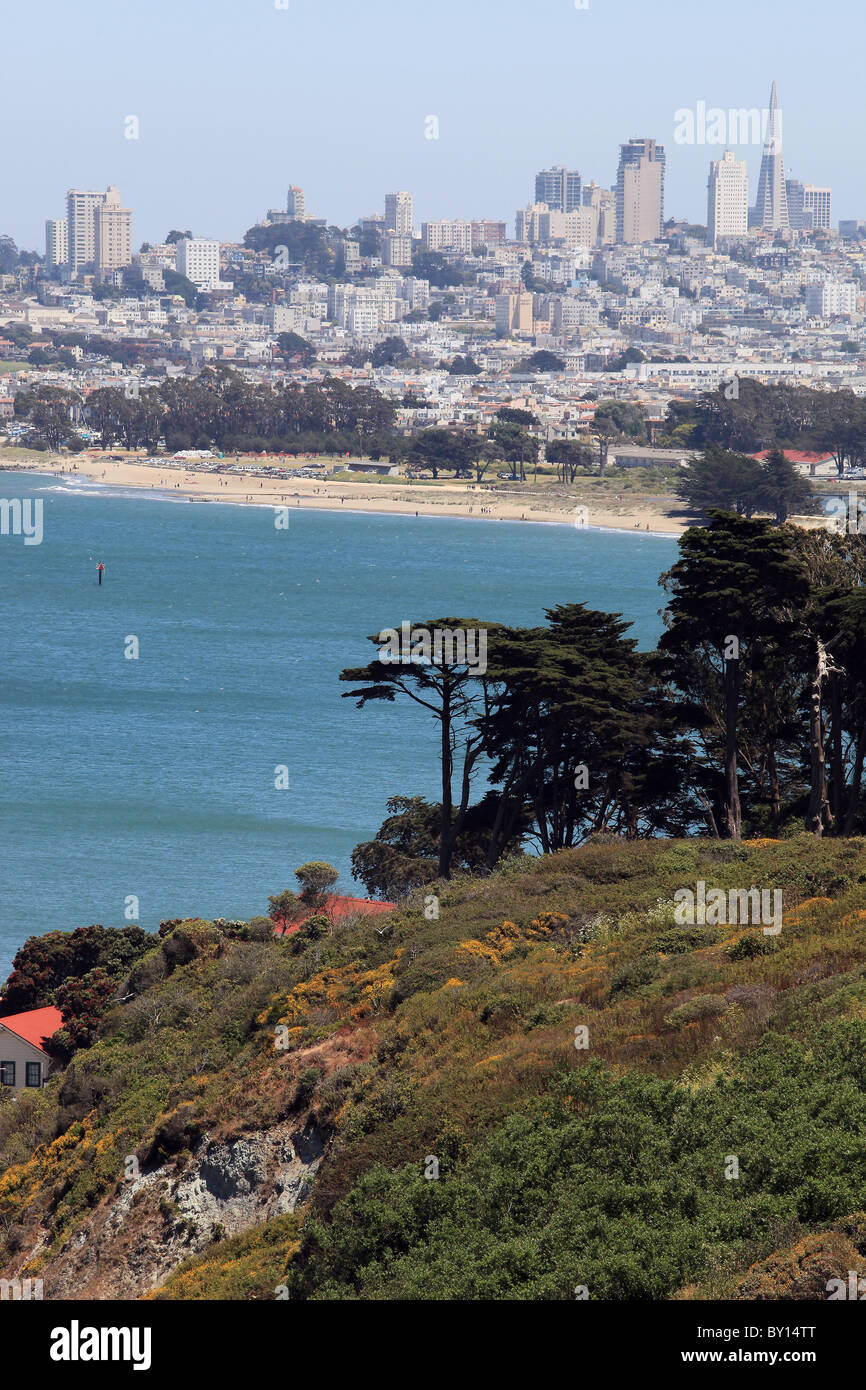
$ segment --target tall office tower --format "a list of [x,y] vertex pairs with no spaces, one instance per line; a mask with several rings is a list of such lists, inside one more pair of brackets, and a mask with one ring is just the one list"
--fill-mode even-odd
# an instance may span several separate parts
[[584,207],[596,211],[598,222],[596,243],[600,246],[614,243],[616,239],[616,197],[614,191],[591,182],[582,190],[582,202]]
[[789,227],[789,220],[782,148],[782,114],[778,104],[776,84],[772,82],[770,102],[760,174],[754,220],[755,225],[767,230],[783,230]]
[[652,241],[660,236],[663,228],[665,155],[664,147],[651,138],[634,138],[620,147],[620,160],[618,169],[616,202],[617,242],[631,244]]
[[96,208],[95,215],[96,228],[95,243],[95,259],[98,275],[128,266],[132,263],[132,211],[121,206],[120,194],[116,187],[110,186],[105,193],[103,203]]
[[794,230],[811,230],[813,225],[811,212],[805,211],[805,187],[802,182],[794,179],[786,179],[786,196],[788,211],[789,227]]
[[288,189],[286,210],[288,215],[294,220],[302,222],[306,220],[305,205],[305,197],[304,190],[300,187],[296,186],[292,186]]
[[806,184],[803,191],[803,202],[804,212],[812,212],[812,226],[819,230],[830,230],[832,226],[831,211],[831,189],[827,187],[818,187]]
[[563,166],[556,166],[548,170],[540,171],[535,177],[535,203],[545,203],[552,211],[569,212],[579,209],[581,205],[581,177],[579,171],[567,169]]
[[412,195],[405,191],[385,195],[385,229],[403,236],[411,236],[413,231],[414,213],[414,207]]
[[93,191],[69,190],[67,194],[68,260],[72,272],[96,261],[96,211],[105,201],[105,193]]
[[218,286],[220,281],[220,244],[218,240],[199,238],[183,238],[176,245],[176,269],[202,291],[209,291]]
[[707,242],[708,246],[715,246],[720,237],[742,235],[748,231],[748,173],[746,161],[737,161],[732,152],[726,149],[721,160],[711,162],[708,189]]
[[68,248],[68,224],[67,219],[47,219],[45,225],[46,266],[49,271],[67,263],[69,257]]

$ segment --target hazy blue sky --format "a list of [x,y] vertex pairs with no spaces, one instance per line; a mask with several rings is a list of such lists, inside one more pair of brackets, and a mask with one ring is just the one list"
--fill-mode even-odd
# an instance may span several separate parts
[[[730,0],[711,7],[697,0],[594,0],[582,11],[570,0],[370,0],[266,0],[42,0],[5,6],[2,28],[0,228],[26,247],[43,248],[43,220],[64,214],[65,190],[117,184],[134,214],[133,242],[161,239],[172,226],[231,240],[272,207],[284,207],[288,183],[306,188],[308,212],[342,226],[381,208],[385,191],[407,187],[416,198],[416,221],[441,216],[507,218],[512,235],[514,210],[530,200],[535,169],[562,162],[607,186],[615,179],[618,144],[634,135],[653,136],[668,148],[666,213],[705,222],[707,165],[722,149],[674,144],[674,112],[683,107],[766,107],[771,79],[779,85],[786,166],[804,181],[832,185],[834,218],[866,216],[863,145],[866,116],[862,5],[852,0]],[[753,202],[761,149],[742,148],[749,161]],[[124,119],[133,114],[140,120],[140,139],[124,139]],[[439,117],[440,139],[425,139],[425,117]]]

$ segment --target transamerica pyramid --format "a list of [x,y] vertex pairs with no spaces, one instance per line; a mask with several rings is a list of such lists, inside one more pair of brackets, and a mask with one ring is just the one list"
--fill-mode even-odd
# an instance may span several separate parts
[[772,82],[770,100],[755,212],[755,221],[758,226],[771,230],[788,229],[789,220],[782,148],[782,114],[778,104],[776,83]]

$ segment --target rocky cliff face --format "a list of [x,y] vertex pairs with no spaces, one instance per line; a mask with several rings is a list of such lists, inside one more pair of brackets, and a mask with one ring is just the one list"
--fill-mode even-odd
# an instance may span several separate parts
[[178,1265],[222,1235],[231,1236],[278,1216],[293,1212],[308,1194],[324,1153],[323,1137],[311,1122],[300,1128],[296,1120],[220,1143],[205,1136],[185,1166],[165,1165],[125,1182],[119,1192],[101,1203],[60,1252],[50,1258],[41,1269],[45,1299],[133,1299],[159,1286]]

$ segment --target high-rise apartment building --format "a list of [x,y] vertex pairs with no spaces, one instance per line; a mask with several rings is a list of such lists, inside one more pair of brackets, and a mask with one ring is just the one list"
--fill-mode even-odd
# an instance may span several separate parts
[[776,83],[772,82],[771,93],[756,204],[752,220],[754,225],[760,228],[773,231],[786,229],[790,227],[782,146],[782,114],[778,104]]
[[292,186],[288,189],[286,209],[287,213],[293,220],[302,222],[306,220],[305,203],[305,194],[303,188],[296,186]]
[[568,212],[575,211],[581,207],[581,177],[579,171],[567,169],[563,166],[556,166],[550,169],[540,171],[535,177],[535,203],[545,203],[553,211]]
[[597,230],[596,239],[599,246],[613,244],[616,239],[616,195],[612,189],[605,188],[590,182],[582,190],[582,202],[584,207],[593,209],[597,216]]
[[414,205],[412,195],[404,190],[394,193],[387,194],[385,200],[385,229],[403,236],[411,236],[413,231],[414,217]]
[[46,269],[52,270],[68,263],[69,256],[68,245],[68,219],[47,219],[45,225]]
[[216,240],[201,238],[183,238],[177,243],[176,260],[176,270],[188,279],[201,291],[208,291],[218,287],[220,280],[220,243]]
[[95,209],[95,264],[99,275],[128,266],[132,263],[132,214],[130,209],[121,206],[120,193],[116,187],[111,186],[107,189],[103,202]]
[[707,244],[715,247],[720,237],[744,235],[748,230],[748,171],[746,162],[737,160],[730,150],[726,150],[722,159],[711,163],[708,187]]
[[831,189],[827,187],[818,187],[811,185],[805,185],[803,192],[803,211],[812,213],[812,227],[819,230],[830,230],[832,226],[831,201]]
[[616,200],[617,238],[618,243],[631,244],[653,241],[661,235],[664,215],[665,150],[652,138],[633,138],[620,147]]
[[550,208],[546,203],[538,202],[517,211],[515,218],[515,238],[517,242],[533,245],[544,239],[542,219],[549,218]]
[[408,268],[412,266],[413,258],[413,241],[412,236],[387,230],[384,236],[383,247],[383,263],[387,266],[401,268]]
[[497,333],[507,335],[516,334],[529,337],[533,331],[533,295],[527,292],[517,294],[504,294],[497,297],[495,307]]
[[472,227],[470,221],[460,220],[440,220],[435,222],[426,222],[422,224],[422,239],[425,250],[436,251],[447,251],[463,254],[472,254]]
[[68,256],[69,266],[74,273],[86,266],[94,264],[96,260],[96,214],[99,207],[104,203],[106,193],[99,191],[69,190],[67,194]]

